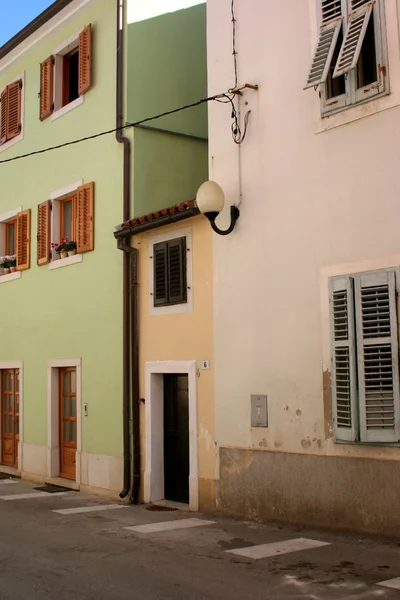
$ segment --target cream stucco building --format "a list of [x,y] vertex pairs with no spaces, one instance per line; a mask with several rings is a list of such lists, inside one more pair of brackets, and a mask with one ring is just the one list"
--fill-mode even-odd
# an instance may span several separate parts
[[[267,518],[391,534],[399,527],[400,421],[398,333],[398,300],[400,253],[398,226],[400,189],[398,141],[400,130],[399,4],[394,0],[296,0],[235,2],[238,83],[259,85],[258,91],[246,87],[239,99],[241,118],[250,110],[246,140],[238,147],[231,139],[231,111],[223,104],[212,103],[209,111],[210,177],[223,187],[229,204],[239,205],[241,216],[233,233],[227,237],[214,236],[214,327],[215,437],[218,453],[217,509],[238,516]],[[208,61],[209,95],[221,92],[233,87],[231,0],[208,0]],[[223,213],[217,221],[229,220]]]

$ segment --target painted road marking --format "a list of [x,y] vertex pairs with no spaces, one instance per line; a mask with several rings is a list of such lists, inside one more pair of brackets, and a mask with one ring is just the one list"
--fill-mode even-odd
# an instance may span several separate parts
[[239,549],[229,550],[225,552],[257,560],[280,555],[299,551],[303,551],[324,546],[330,545],[329,543],[320,541],[302,538],[298,538],[281,542],[277,542],[266,544],[252,546]]
[[62,509],[56,510],[52,510],[52,512],[65,515],[74,514],[105,511],[118,509],[125,508],[129,508],[125,505],[112,504],[110,505],[105,505],[89,506],[83,507]]
[[124,528],[138,533],[154,533],[174,530],[197,527],[211,525],[215,523],[214,521],[208,521],[200,519],[192,518],[184,519],[171,521],[167,521],[136,526],[128,527]]
[[377,585],[389,588],[394,589],[400,590],[400,577],[377,583]]
[[0,480],[0,485],[16,484],[20,482],[17,480],[12,479],[8,479],[6,480]]
[[17,494],[12,494],[4,496],[0,496],[0,500],[9,501],[15,500],[19,500],[35,498],[50,498],[56,496],[61,496],[66,494],[69,492],[59,492],[50,494],[43,492],[37,492],[33,493]]

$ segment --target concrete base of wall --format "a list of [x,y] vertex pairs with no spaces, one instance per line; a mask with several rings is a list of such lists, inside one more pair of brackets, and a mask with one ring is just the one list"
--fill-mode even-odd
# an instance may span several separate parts
[[257,520],[274,520],[348,531],[368,533],[400,538],[400,461],[307,455],[240,449],[220,448],[220,480],[217,486],[216,507],[218,511],[234,517]]
[[[92,454],[83,452],[77,455],[77,476],[79,480],[73,487],[82,491],[91,492],[104,495],[108,497],[117,497],[123,486],[123,458],[104,455]],[[43,446],[23,444],[23,461],[21,477],[33,481],[43,483],[51,480],[54,484],[58,477],[51,477],[49,471],[48,456],[48,449]],[[63,485],[59,481],[58,485]]]

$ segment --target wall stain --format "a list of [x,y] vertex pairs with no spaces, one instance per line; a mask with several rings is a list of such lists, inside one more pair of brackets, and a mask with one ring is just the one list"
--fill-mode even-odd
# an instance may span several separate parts
[[306,449],[310,448],[310,447],[312,443],[310,439],[304,439],[300,441],[302,442],[301,443],[302,447]]
[[296,415],[299,416],[302,414],[301,410],[299,409],[296,410]]
[[266,439],[265,438],[263,439],[259,442],[259,447],[264,447],[264,448],[268,447],[268,444]]
[[277,441],[276,440],[274,444],[275,448],[279,448],[283,446],[283,442]]

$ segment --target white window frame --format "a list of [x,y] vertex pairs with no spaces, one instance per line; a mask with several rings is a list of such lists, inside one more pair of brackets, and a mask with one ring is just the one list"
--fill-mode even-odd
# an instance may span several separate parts
[[[374,431],[368,435],[365,428],[365,408],[362,404],[362,385],[359,375],[357,386],[355,380],[351,389],[355,404],[352,408],[352,429],[338,432],[338,426],[335,422],[336,414],[336,406],[335,387],[333,363],[334,359],[335,343],[332,312],[329,316],[330,344],[330,357],[332,365],[332,410],[334,441],[338,443],[350,443],[363,446],[368,445],[384,446],[391,445],[399,445],[400,441],[395,441],[379,439],[385,437],[385,432],[380,432],[376,435]],[[353,320],[354,335],[362,340],[362,326],[358,312],[360,300],[358,296],[360,287],[355,281],[360,281],[365,276],[380,276],[394,273],[396,296],[396,331],[391,331],[396,340],[396,347],[400,336],[400,324],[398,300],[397,296],[400,289],[400,266],[383,266],[378,268],[345,273],[341,275],[336,274],[328,278],[329,288],[333,289],[337,280],[352,279],[356,285],[352,285],[351,293],[355,306],[353,315],[348,314],[349,324],[349,341],[351,337],[351,324]],[[394,394],[398,396],[397,403],[394,407],[395,421],[395,434],[400,436],[400,397],[398,392],[399,378],[393,381]],[[355,337],[352,342],[353,348],[350,353],[354,352],[354,359],[359,371],[361,367],[360,345],[363,349],[363,341],[355,342]],[[350,366],[350,371],[352,378],[357,375]],[[397,349],[397,363],[400,355]],[[350,365],[352,360],[350,355]]]
[[[344,94],[331,98],[326,98],[327,90],[327,84],[325,83],[320,86],[320,99],[321,113],[322,117],[327,116],[366,102],[389,93],[388,63],[385,9],[383,0],[375,0],[373,11],[375,34],[376,53],[378,76],[378,81],[358,89],[357,88],[357,74],[355,68],[344,75],[346,90]],[[343,21],[343,28],[346,29],[349,15],[351,11],[351,0],[341,0]],[[322,22],[321,0],[317,0],[317,12],[320,26]]]
[[[0,256],[5,256],[5,227],[6,223],[10,221],[15,219],[20,212],[22,212],[23,208],[22,206],[17,208],[9,211],[0,215]],[[2,269],[0,269],[0,284],[11,280],[20,279],[22,275],[21,271],[4,275]]]
[[83,30],[83,28],[66,40],[55,49],[52,54],[54,57],[54,89],[53,93],[54,103],[54,111],[50,118],[53,121],[66,114],[84,103],[85,95],[81,95],[75,100],[64,106],[63,105],[63,57],[79,46],[79,38],[80,34]]
[[[69,196],[78,190],[79,187],[83,185],[84,181],[82,179],[57,190],[51,193],[49,198],[52,204],[51,217],[51,242],[60,242],[59,238],[60,224],[60,201],[64,198]],[[79,263],[83,261],[83,254],[76,254],[70,257],[64,258],[57,258],[57,254],[53,248],[51,248],[51,259],[48,266],[48,270],[53,270],[74,264]]]
[[20,80],[22,81],[21,100],[21,132],[16,136],[10,140],[1,145],[0,146],[0,153],[3,152],[24,139],[24,133],[25,111],[25,71],[20,75],[15,77],[0,89],[0,95],[7,86],[11,84]]
[[[148,243],[149,257],[149,310],[151,316],[157,316],[189,313],[193,311],[193,277],[192,254],[192,232],[189,227],[184,229],[178,229],[159,235],[149,237]],[[186,272],[187,298],[186,302],[168,306],[154,306],[154,245],[163,242],[183,237],[186,239]]]

